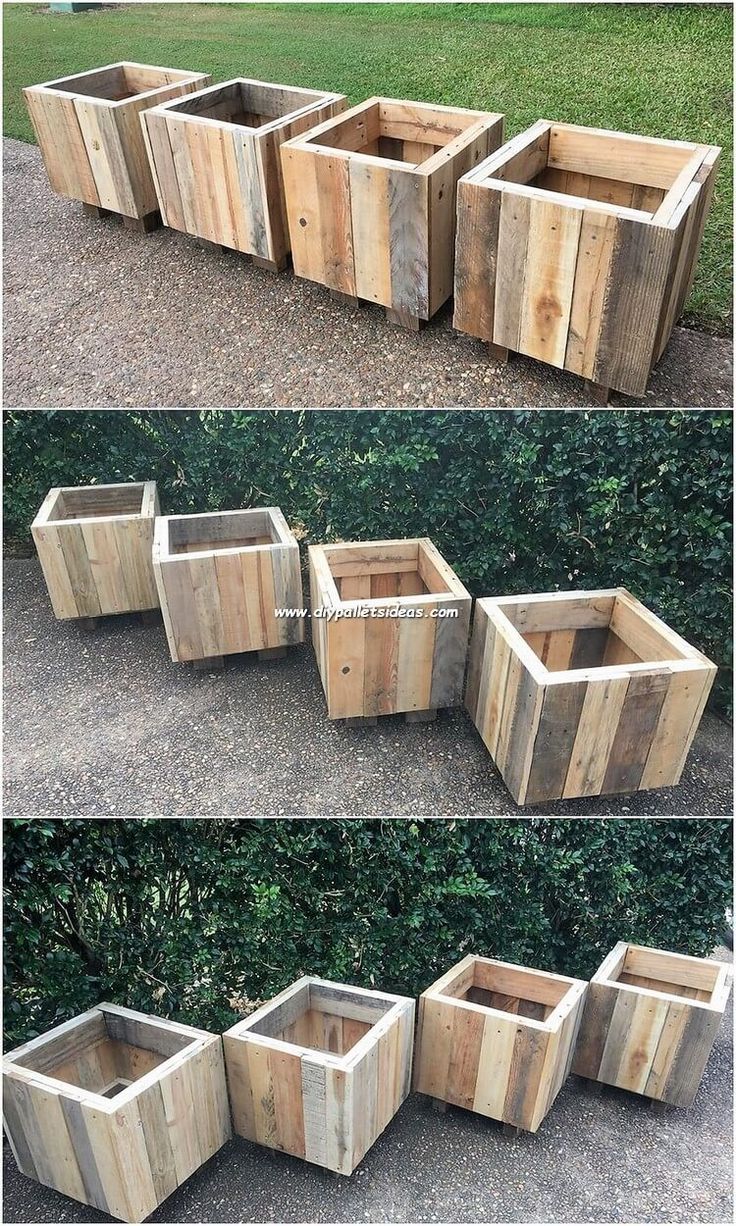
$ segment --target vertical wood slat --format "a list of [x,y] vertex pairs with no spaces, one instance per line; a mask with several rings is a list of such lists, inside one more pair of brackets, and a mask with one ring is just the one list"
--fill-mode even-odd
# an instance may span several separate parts
[[[62,88],[49,88],[45,85],[33,86],[23,91],[52,189],[62,195],[111,210],[129,217],[142,218],[156,209],[156,194],[140,123],[140,114],[147,107],[190,92],[211,80],[209,75],[150,70],[157,73],[161,83],[155,91],[121,100],[115,100],[84,93],[84,78],[70,78],[58,83]],[[99,71],[97,76],[101,81],[106,74],[121,70],[110,67]]]

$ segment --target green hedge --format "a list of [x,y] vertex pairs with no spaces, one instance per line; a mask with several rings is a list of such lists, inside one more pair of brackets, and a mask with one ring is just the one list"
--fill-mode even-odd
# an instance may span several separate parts
[[416,995],[457,959],[472,951],[556,972],[589,977],[612,945],[621,938],[696,955],[707,955],[717,943],[731,896],[731,821],[710,820],[312,820],[13,820],[5,822],[5,1042],[17,1044],[103,999],[219,1031],[305,973]]
[[475,595],[625,585],[720,666],[714,701],[729,707],[731,683],[731,559],[732,419],[726,412],[584,411],[367,412],[89,411],[10,412],[5,415],[5,532],[13,547],[30,547],[29,525],[49,487],[57,485],[156,478],[164,513],[278,504],[306,541],[430,535]]

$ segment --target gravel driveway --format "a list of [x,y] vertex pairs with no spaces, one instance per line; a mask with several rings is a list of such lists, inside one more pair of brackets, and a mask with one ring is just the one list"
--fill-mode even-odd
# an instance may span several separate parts
[[76,622],[54,620],[39,564],[34,558],[5,560],[4,663],[4,744],[5,812],[7,816],[142,815],[290,816],[495,815],[733,815],[731,730],[713,715],[704,717],[678,788],[556,803],[544,809],[517,809],[464,709],[440,712],[434,724],[406,724],[401,716],[383,716],[375,727],[350,728],[328,719],[311,644],[292,649],[287,659],[259,662],[254,654],[229,657],[223,673],[198,672],[170,661],[163,625],[143,626],[136,615],[102,618],[96,632],[84,632]]
[[[4,399],[5,407],[394,407],[589,407],[582,381],[521,357],[504,367],[488,362],[482,342],[452,331],[450,303],[418,336],[390,326],[378,306],[355,311],[333,301],[324,287],[283,274],[278,277],[252,266],[234,253],[225,255],[200,248],[192,239],[165,228],[146,236],[128,232],[112,219],[98,221],[83,215],[81,205],[51,193],[36,146],[4,139],[5,356]],[[732,344],[728,340],[677,328],[643,401],[613,396],[620,406],[729,407],[732,403]]]

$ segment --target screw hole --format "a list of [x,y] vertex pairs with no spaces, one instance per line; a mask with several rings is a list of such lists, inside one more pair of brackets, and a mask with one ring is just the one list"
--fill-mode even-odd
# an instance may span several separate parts
[[299,219],[299,223],[301,227],[305,227],[307,224],[306,218],[302,217]]
[[344,675],[349,673],[350,671],[350,666],[346,665],[342,667],[341,671]]

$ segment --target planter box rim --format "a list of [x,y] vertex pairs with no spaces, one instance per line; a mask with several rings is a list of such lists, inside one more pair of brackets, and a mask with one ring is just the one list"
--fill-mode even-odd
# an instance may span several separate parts
[[[355,160],[368,166],[376,166],[399,169],[407,173],[428,177],[455,152],[460,150],[486,128],[491,127],[504,119],[502,112],[478,111],[466,108],[379,96],[374,96],[332,118],[283,143],[282,149],[288,151],[291,147],[307,147],[316,154],[332,157],[343,161]],[[449,139],[443,147],[420,163],[414,163],[319,143],[319,137],[346,123],[375,105],[385,104],[416,109],[427,114],[434,112],[474,117],[474,121],[459,133]]]
[[[87,103],[113,108],[122,107],[134,100],[152,96],[174,84],[207,79],[211,74],[170,68],[140,62],[123,60],[99,66],[71,75],[24,87],[23,93],[52,90],[54,94],[64,98],[75,98],[82,96]],[[74,88],[75,83],[83,84],[85,78],[116,69],[129,67],[176,75],[177,80],[173,82],[164,82],[154,87],[132,93],[128,97],[116,100],[96,97]],[[65,90],[58,87],[67,83],[70,88]]]
[[[534,199],[553,201],[570,208],[585,209],[647,224],[662,225],[669,229],[677,229],[682,215],[681,201],[689,203],[690,185],[704,161],[716,159],[722,151],[718,146],[577,125],[550,120],[539,120],[471,170],[459,181]],[[498,177],[506,163],[533,141],[534,137],[553,131],[570,133],[617,146],[641,146],[643,161],[649,151],[662,150],[681,151],[685,155],[681,168],[670,176],[671,180],[667,186],[662,185],[664,196],[658,207],[653,211],[624,206],[521,182],[508,181]],[[559,165],[553,161],[547,165]]]
[[[714,663],[674,631],[623,586],[609,589],[580,590],[479,598],[475,603],[497,623],[500,618],[504,633],[512,648],[532,674],[537,682],[552,685],[585,680],[612,679],[638,673],[662,670],[672,672],[715,668]],[[639,663],[614,664],[550,671],[524,639],[521,631],[514,624],[506,612],[515,606],[549,602],[562,606],[570,602],[579,602],[583,598],[591,603],[598,599],[611,598],[621,600],[630,613],[657,633],[671,649],[671,658],[664,660],[643,660]]]
[[564,1019],[575,1006],[587,989],[588,981],[479,955],[470,954],[455,965],[421,994],[425,999],[439,1000],[484,1016],[489,1014],[507,1019],[515,1015],[506,1010],[455,997],[447,990],[467,968],[478,963],[514,972],[532,983],[535,978],[567,985],[563,996],[544,1021],[523,1016],[523,1024],[537,1030],[548,1032],[556,1031]]
[[[216,555],[281,549],[298,545],[279,507],[260,507],[254,508],[165,516],[158,516],[155,523],[153,549],[153,558],[156,563],[172,563]],[[202,548],[185,551],[172,550],[169,525],[173,523],[205,521],[211,518],[243,518],[245,523],[248,516],[267,514],[271,527],[277,538],[268,544],[245,544],[224,540],[217,546],[211,541],[201,541]]]
[[[62,524],[82,524],[99,520],[131,520],[142,517],[150,517],[154,515],[154,504],[156,493],[156,481],[146,481],[145,482],[113,483],[83,486],[54,487],[50,489],[31,525],[32,528]],[[81,515],[72,517],[56,516],[51,515],[60,496],[69,495],[91,495],[100,490],[118,490],[130,493],[139,489],[141,493],[140,508],[136,511],[123,513],[112,511],[86,516]]]
[[[310,1060],[334,1068],[347,1070],[353,1067],[375,1043],[382,1030],[386,1029],[402,1012],[408,1003],[414,1005],[414,998],[355,986],[314,976],[303,976],[252,1013],[223,1033],[223,1038],[236,1039],[267,1047],[307,1056]],[[383,1012],[370,1024],[367,1032],[343,1055],[322,1050],[252,1031],[253,1025],[261,1022],[288,1000],[312,986],[334,989],[345,995],[359,998],[368,998],[379,1002],[385,1006]]]
[[[223,82],[219,82],[189,94],[160,103],[149,109],[156,115],[175,113],[178,120],[232,130],[241,129],[261,135],[269,133],[320,106],[341,101],[346,95],[330,91],[322,91],[260,80],[255,78],[237,77]],[[182,104],[189,105],[194,101],[205,99],[207,95],[227,88],[240,85],[256,86],[268,89],[276,89],[299,95],[311,95],[311,101],[305,102],[257,127],[250,125],[193,113],[181,109]]]
[[[308,546],[308,554],[319,570],[320,577],[326,586],[333,607],[351,607],[386,608],[398,603],[413,606],[436,602],[454,601],[460,599],[473,599],[429,537],[421,538],[399,538],[384,541],[342,542],[325,545],[320,544]],[[383,547],[397,547],[403,545],[411,547],[416,545],[441,572],[446,585],[446,591],[416,595],[344,599],[340,596],[330,564],[330,555],[336,561],[340,551],[366,549],[366,562],[370,562],[370,552]]]
[[[640,996],[650,996],[673,1003],[682,1003],[693,1009],[722,1013],[729,995],[733,978],[733,968],[731,964],[715,959],[679,954],[649,946],[638,945],[634,942],[620,941],[609,953],[591,979],[591,983],[604,984],[617,990]],[[671,972],[674,983],[675,976],[685,979],[688,972],[710,971],[713,981],[710,1000],[705,1001],[686,996],[620,981],[618,977],[623,967],[623,960],[629,952],[648,956],[654,965],[659,964],[664,972]],[[696,986],[682,983],[677,986]]]
[[[113,1115],[141,1093],[170,1072],[179,1062],[220,1039],[218,1035],[179,1023],[175,1023],[107,1002],[100,1002],[97,1006],[76,1016],[3,1055],[3,1073],[17,1079],[85,1104],[105,1114]],[[27,1055],[40,1051],[62,1035],[72,1032],[94,1018],[110,1014],[130,1019],[160,1031],[168,1031],[188,1040],[179,1050],[161,1061],[154,1069],[131,1082],[112,1098],[27,1067],[23,1062]]]

